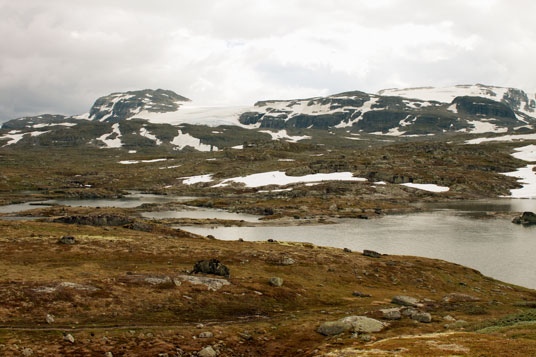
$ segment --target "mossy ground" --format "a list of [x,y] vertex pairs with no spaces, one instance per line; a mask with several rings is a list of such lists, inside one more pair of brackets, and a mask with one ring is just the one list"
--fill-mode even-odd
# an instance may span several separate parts
[[[399,350],[404,355],[447,355],[454,351],[442,349],[443,345],[455,344],[462,347],[462,355],[499,355],[508,348],[513,356],[536,351],[536,343],[531,309],[519,307],[518,301],[536,301],[536,292],[490,279],[472,269],[438,260],[403,256],[383,256],[377,259],[333,248],[324,248],[305,243],[220,241],[172,234],[139,232],[121,227],[98,227],[39,222],[16,222],[0,221],[0,281],[2,306],[0,310],[0,346],[2,355],[20,355],[22,347],[31,347],[36,355],[103,355],[107,350],[117,355],[142,356],[176,352],[178,348],[186,352],[198,351],[206,345],[217,345],[223,356],[319,355],[338,350]],[[373,343],[366,343],[347,334],[327,338],[314,331],[322,321],[338,319],[349,314],[380,318],[379,309],[390,306],[390,298],[401,294],[427,299],[424,308],[434,316],[431,324],[416,323],[408,318],[392,322],[389,328],[373,336]],[[215,258],[230,267],[232,284],[212,292],[202,285],[133,283],[127,278],[134,275],[173,276],[187,273],[197,260]],[[415,335],[446,332],[443,317],[447,314],[466,321],[465,329],[473,332],[457,331],[451,335],[438,335],[432,339]],[[477,302],[445,303],[441,298],[452,292],[466,293],[479,298]],[[92,290],[63,287],[47,293],[38,288],[55,287],[63,281],[96,288]],[[56,243],[62,235],[74,235],[78,241],[74,246]],[[267,281],[272,275],[285,279],[282,287],[271,287]],[[212,331],[215,337],[209,339],[193,338],[203,331]],[[296,264],[285,266],[277,263],[285,256],[294,259]],[[63,332],[74,334],[75,344],[63,341]],[[353,297],[352,291],[368,292],[370,298]],[[45,322],[46,313],[56,316],[51,325]],[[417,336],[405,339],[396,338],[403,335]],[[506,317],[521,314],[526,317]]]

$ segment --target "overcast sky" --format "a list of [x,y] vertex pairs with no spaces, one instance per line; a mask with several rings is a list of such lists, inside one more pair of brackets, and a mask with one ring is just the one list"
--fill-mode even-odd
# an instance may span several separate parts
[[171,89],[201,105],[218,105],[253,104],[256,100],[295,98],[330,94],[350,90],[373,92],[385,88],[431,85],[436,86],[477,83],[516,87],[532,92],[536,91],[536,0],[457,0],[441,1],[419,0],[228,0],[203,1],[169,0],[80,1],[66,0],[0,0],[0,121],[27,115],[45,113],[78,114],[87,112],[96,98],[113,92],[149,88]]

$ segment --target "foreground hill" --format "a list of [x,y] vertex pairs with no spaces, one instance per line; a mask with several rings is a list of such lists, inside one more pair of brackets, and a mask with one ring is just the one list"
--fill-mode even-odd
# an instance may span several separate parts
[[[125,354],[143,356],[345,356],[374,355],[443,356],[451,355],[524,356],[533,355],[536,350],[535,305],[536,295],[534,291],[494,280],[468,268],[438,260],[404,256],[370,255],[304,243],[284,243],[285,237],[277,237],[275,242],[218,241],[143,222],[128,226],[94,226],[36,222],[21,223],[0,221],[0,247],[4,253],[0,259],[2,273],[0,295],[4,304],[0,311],[0,353],[4,356],[81,355],[114,356]],[[190,273],[198,260],[217,259],[229,269],[230,276]],[[340,327],[333,321],[358,315],[366,324],[359,327]],[[100,215],[121,213],[100,209]]]
[[134,150],[149,147],[158,147],[167,151],[184,150],[215,151],[227,148],[239,148],[246,141],[261,141],[280,140],[328,145],[359,146],[358,140],[378,141],[387,136],[404,141],[419,140],[428,136],[438,137],[471,134],[521,133],[530,132],[536,128],[535,97],[517,89],[477,85],[473,86],[458,86],[448,89],[427,89],[386,90],[373,94],[355,91],[328,96],[291,100],[269,100],[257,102],[253,107],[230,107],[210,108],[193,106],[189,99],[168,90],[145,90],[115,93],[97,99],[87,114],[75,116],[45,115],[15,119],[3,124],[0,130],[0,146],[88,146]]

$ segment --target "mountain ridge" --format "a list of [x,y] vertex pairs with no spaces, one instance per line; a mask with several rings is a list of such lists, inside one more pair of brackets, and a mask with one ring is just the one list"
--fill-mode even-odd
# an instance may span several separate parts
[[280,140],[313,142],[319,136],[325,136],[322,132],[338,135],[354,135],[351,140],[359,140],[359,135],[386,136],[405,138],[435,135],[527,132],[536,129],[536,96],[517,89],[476,84],[441,88],[427,87],[382,90],[375,94],[358,91],[348,91],[332,95],[290,100],[260,100],[250,107],[197,107],[190,104],[191,100],[172,91],[163,89],[117,92],[98,98],[86,114],[71,116],[44,114],[37,116],[14,119],[4,123],[0,131],[0,146],[19,145],[94,145],[107,148],[146,146],[162,146],[172,150],[181,150],[187,147],[203,151],[216,150],[227,147],[237,147],[245,140]]

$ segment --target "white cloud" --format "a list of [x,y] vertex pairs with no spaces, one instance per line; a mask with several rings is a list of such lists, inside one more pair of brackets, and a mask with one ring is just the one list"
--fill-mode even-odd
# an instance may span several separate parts
[[78,2],[64,0],[32,1],[0,0],[0,115],[3,120],[23,115],[47,112],[73,114],[87,111],[95,98],[115,91],[149,88],[167,88],[192,99],[199,104],[250,104],[260,99],[305,97],[351,90],[375,91],[386,87],[430,85],[446,85],[476,82],[518,87],[531,91],[536,89],[533,82],[536,72],[532,62],[536,55],[536,26],[533,20],[536,4],[529,0],[510,1],[504,0],[459,0],[436,2],[421,0],[334,0],[254,1],[238,0],[198,1],[192,2],[165,0],[150,2],[129,0]]

